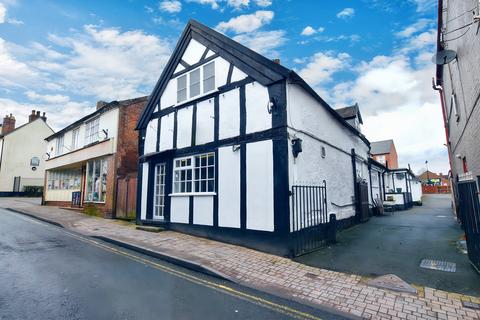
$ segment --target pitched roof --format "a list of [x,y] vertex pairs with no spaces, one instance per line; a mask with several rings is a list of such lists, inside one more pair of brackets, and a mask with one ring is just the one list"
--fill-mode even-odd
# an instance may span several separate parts
[[174,71],[189,43],[190,39],[194,39],[218,54],[223,58],[247,74],[256,81],[265,86],[287,79],[301,86],[319,102],[329,112],[341,123],[351,131],[358,136],[369,146],[369,141],[355,128],[349,124],[322,99],[301,77],[292,70],[288,69],[281,65],[242,45],[228,37],[204,25],[197,21],[190,19],[185,28],[173,52],[148,100],[145,110],[141,116],[136,128],[138,130],[146,127],[154,110]]
[[371,142],[371,148],[370,152],[372,155],[383,154],[387,154],[389,153],[391,149],[391,145],[394,143],[392,139],[388,139],[390,140],[387,140]]
[[362,125],[363,123],[363,122],[358,103],[353,104],[355,105],[335,109],[335,110],[343,119],[347,120],[352,119],[358,116],[359,121]]
[[[6,134],[0,134],[0,139],[4,138],[4,137],[9,135],[27,126],[32,123],[36,122],[36,121],[40,120],[44,121],[48,128],[53,132],[54,130],[48,125],[46,121],[45,122],[42,118],[38,118],[34,120],[26,123],[17,127],[13,130],[9,132]],[[2,127],[0,124],[0,128]]]
[[111,101],[95,111],[87,115],[76,121],[64,128],[54,133],[45,139],[45,140],[49,141],[58,136],[80,125],[89,119],[121,106],[127,106],[138,102],[143,100],[147,100],[147,96],[140,97],[126,100],[118,101]]

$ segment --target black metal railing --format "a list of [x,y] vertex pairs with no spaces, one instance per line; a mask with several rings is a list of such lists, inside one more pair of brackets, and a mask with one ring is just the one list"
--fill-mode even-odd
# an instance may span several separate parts
[[327,211],[327,194],[326,183],[324,180],[322,185],[298,185],[292,186],[292,199],[291,203],[292,207],[291,234],[292,256],[296,256],[310,252],[320,247],[328,240],[335,237],[334,232],[332,233],[331,227],[335,228],[334,225],[335,221],[330,222]]
[[480,273],[480,202],[475,180],[466,180],[457,182],[457,195],[459,202],[459,206],[458,211],[459,215],[459,219],[465,231],[466,240],[469,259]]

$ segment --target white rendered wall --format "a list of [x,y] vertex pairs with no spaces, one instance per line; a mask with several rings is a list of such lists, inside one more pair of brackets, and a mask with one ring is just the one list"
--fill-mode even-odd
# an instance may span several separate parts
[[171,199],[171,207],[170,218],[171,222],[181,223],[185,223],[188,224],[189,222],[189,197],[187,196],[172,196]]
[[147,203],[148,188],[149,172],[149,164],[147,163],[143,163],[142,166],[142,185],[141,206],[141,219],[146,219]]
[[144,154],[146,154],[156,152],[157,133],[158,131],[158,120],[156,119],[152,119],[147,126],[146,131],[144,147]]
[[160,133],[160,143],[159,147],[160,151],[168,150],[173,148],[173,141],[174,119],[174,113],[169,113],[171,114],[166,115],[161,118]]
[[[0,191],[13,192],[14,177],[19,176],[22,178],[22,185],[44,186],[45,164],[44,156],[47,143],[44,139],[53,133],[52,128],[51,130],[43,120],[37,120],[5,136],[2,140],[4,141],[1,167],[0,170]],[[40,166],[38,166],[36,171],[33,171],[30,165],[30,160],[34,157],[40,158]]]
[[194,196],[193,206],[193,223],[199,225],[204,225],[213,226],[213,196]]
[[177,104],[177,84],[176,79],[169,81],[161,97],[160,101],[160,105],[161,109],[164,109],[173,106]]
[[412,192],[412,200],[416,202],[421,202],[422,200],[422,187],[420,182],[416,180],[412,180],[411,182]]
[[404,195],[402,194],[390,194],[386,193],[386,197],[388,202],[392,197],[394,202],[395,200],[395,205],[399,205],[404,204]]
[[[327,212],[336,214],[338,219],[343,219],[355,215],[355,211],[353,202],[354,190],[353,172],[351,156],[339,151],[304,134],[294,132],[289,129],[289,134],[291,138],[294,136],[303,140],[302,145],[303,151],[294,159],[291,147],[291,143],[289,143],[289,180],[290,188],[294,185],[323,185],[323,180],[326,180],[327,190]],[[325,158],[321,158],[321,150],[322,146],[325,148],[326,154]]]
[[240,134],[240,106],[239,89],[235,89],[222,94],[219,97],[219,139],[224,139],[237,136]]
[[[354,202],[354,186],[352,162],[350,153],[353,147],[358,156],[365,160],[368,159],[368,146],[357,136],[343,125],[314,98],[298,85],[287,83],[287,117],[290,139],[297,137],[303,140],[303,151],[295,160],[289,146],[289,178],[290,187],[294,184],[309,184],[320,185],[324,179],[327,184],[327,191],[328,213],[335,213],[338,219],[344,219],[355,215]],[[369,184],[368,168],[366,164],[358,158],[357,163],[357,173]],[[322,145],[326,151],[325,160],[321,156],[321,149]],[[328,145],[330,144],[344,151],[340,151]],[[299,130],[309,133],[308,135],[297,131]]]
[[192,65],[199,62],[201,57],[207,47],[204,46],[194,39],[191,39],[181,59],[190,65]]
[[196,145],[199,145],[214,141],[214,98],[202,101],[197,104],[197,110],[196,133]]
[[[99,142],[105,137],[103,131],[104,130],[108,130],[108,138],[116,138],[118,134],[119,110],[117,107],[100,115],[99,122]],[[85,123],[97,117],[93,117],[71,129],[67,131],[63,134],[64,140],[64,146],[62,154],[68,153],[74,151],[72,147],[72,135],[74,129],[80,128],[79,137],[77,149],[83,148],[85,145]],[[56,142],[58,138],[57,136],[48,142],[46,153],[49,152],[52,158],[56,156]],[[115,152],[116,150],[116,143],[115,145]]]
[[269,98],[268,89],[257,82],[254,82],[245,86],[246,106],[246,134],[250,133],[266,130],[271,128],[271,114],[268,113],[267,106],[269,102]]
[[191,146],[192,128],[192,122],[193,106],[188,106],[188,107],[177,110],[177,148],[183,148]]
[[231,82],[235,82],[238,81],[245,79],[247,76],[247,74],[246,74],[237,68],[235,66],[233,69],[231,80]]
[[217,188],[218,200],[218,222],[220,227],[227,227],[240,228],[240,150],[234,152],[231,146],[218,148],[218,184]]
[[246,218],[247,229],[253,230],[270,231],[274,231],[274,210],[273,187],[273,156],[272,141],[268,140],[247,144],[246,151],[246,176],[247,192],[246,196],[247,200],[247,220]]

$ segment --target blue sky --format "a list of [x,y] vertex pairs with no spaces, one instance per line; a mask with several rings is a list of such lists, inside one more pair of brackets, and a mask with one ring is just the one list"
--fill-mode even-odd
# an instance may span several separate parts
[[245,0],[100,1],[0,0],[0,110],[4,113],[14,113],[20,123],[24,122],[31,109],[46,111],[51,125],[57,129],[92,111],[97,100],[116,100],[149,94],[160,74],[189,18],[193,18],[220,31],[270,58],[280,58],[282,64],[297,71],[334,108],[358,102],[364,118],[363,131],[371,141],[394,138],[401,165],[411,164],[415,171],[420,171],[427,159],[432,170],[448,172],[448,165],[438,96],[431,88],[431,78],[434,74],[434,65],[430,62],[435,46],[436,0],[359,0],[355,1]]

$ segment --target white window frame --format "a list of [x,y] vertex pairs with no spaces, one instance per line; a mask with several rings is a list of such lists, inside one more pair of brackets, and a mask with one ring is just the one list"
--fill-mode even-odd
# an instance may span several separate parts
[[458,107],[456,101],[456,95],[457,94],[453,93],[451,95],[451,100],[450,102],[451,106],[451,110],[453,110],[456,121],[457,122],[459,122],[460,118],[460,115],[458,111]]
[[[86,122],[85,123],[85,146],[99,141],[100,116],[90,120]],[[96,132],[94,131],[92,130],[96,130]]]
[[71,149],[72,151],[78,149],[80,146],[80,127],[78,127],[72,130],[72,140]]
[[[178,158],[174,159],[173,178],[173,184],[172,188],[173,192],[170,196],[193,195],[216,195],[215,174],[215,152],[207,152],[209,153],[198,154],[187,157]],[[188,170],[192,171],[190,175],[191,179],[178,179],[176,173]],[[207,157],[207,161],[205,166],[202,167],[201,160],[199,166],[196,166],[196,160],[197,158],[201,159],[202,157]],[[179,162],[190,160],[190,164],[186,165],[178,166]],[[208,168],[213,168],[213,177],[208,176]],[[208,190],[208,185],[209,181],[213,181],[213,186],[212,190]],[[207,189],[206,191],[200,191],[203,181]],[[206,176],[204,179],[201,175],[202,169],[206,170]],[[213,164],[209,166],[208,162],[210,157],[213,158]],[[182,182],[186,184],[183,192],[181,186]],[[190,188],[187,188],[188,183],[190,183]]]
[[154,192],[153,215],[153,219],[163,220],[165,216],[164,217],[165,211],[165,189],[166,183],[165,185],[166,173],[166,163],[160,163],[155,165],[155,171]]
[[64,144],[64,136],[63,134],[59,136],[58,136],[56,140],[56,144],[55,153],[56,156],[59,156],[63,154]]
[[[187,72],[175,78],[176,83],[177,87],[177,104],[182,104],[189,101],[193,100],[204,95],[208,94],[217,90],[217,84],[216,79],[217,81],[216,73],[215,60],[209,62]],[[191,83],[191,74],[199,69],[200,75],[200,81],[199,85],[200,87],[199,94],[192,97],[190,93]],[[179,99],[179,93],[185,89],[179,89],[179,79],[186,76],[186,97],[183,101]],[[204,80],[204,68],[212,63],[214,71],[212,76]],[[213,84],[213,89],[208,91],[204,91],[204,82],[209,79],[213,78],[214,86]]]

